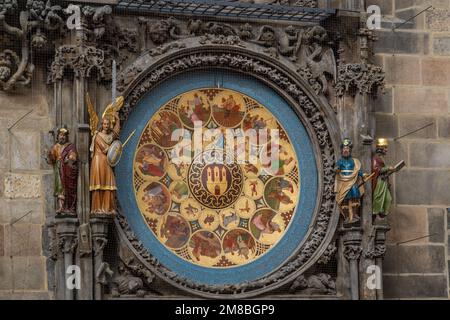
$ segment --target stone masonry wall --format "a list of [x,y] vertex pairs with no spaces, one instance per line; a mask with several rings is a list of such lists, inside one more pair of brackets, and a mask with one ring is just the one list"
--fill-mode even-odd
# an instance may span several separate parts
[[[47,93],[48,89],[45,85],[45,76],[37,71],[32,86],[22,92],[6,94],[0,91],[0,235],[0,299],[51,299],[47,283],[46,260],[43,251],[43,228],[45,221],[46,203],[53,205],[52,188],[52,181],[53,177],[51,168],[47,165],[43,156],[45,147],[51,143],[51,139],[48,133],[52,128],[51,119],[52,111],[50,106],[52,105]],[[30,110],[34,110],[9,130],[13,124]]]
[[[391,138],[389,162],[393,164],[404,158],[408,166],[391,181],[395,193],[395,207],[389,218],[392,228],[389,234],[389,239],[384,268],[384,278],[385,298],[449,298],[449,271],[448,230],[450,226],[450,215],[446,212],[450,205],[450,4],[449,0],[395,0],[370,0],[367,4],[379,4],[383,15],[383,28],[378,34],[379,38],[375,50],[377,62],[385,68],[387,79],[387,92],[377,103],[376,115],[378,132],[377,136]],[[434,7],[392,32],[392,21],[398,25],[431,5]],[[432,124],[423,130],[394,142],[394,138],[405,134],[428,124]]]

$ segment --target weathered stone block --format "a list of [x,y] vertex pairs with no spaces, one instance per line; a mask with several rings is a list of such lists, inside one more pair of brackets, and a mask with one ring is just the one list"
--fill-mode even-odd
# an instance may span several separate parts
[[438,137],[441,138],[450,138],[450,118],[448,117],[440,117],[438,120]]
[[410,156],[411,166],[434,168],[432,167],[441,168],[450,168],[450,143],[435,143],[425,142],[423,143],[411,143],[410,148]]
[[15,224],[10,226],[8,224],[5,228],[5,255],[10,256],[38,256],[42,255],[42,226],[33,224]]
[[385,57],[385,63],[386,81],[388,84],[407,85],[421,85],[421,73],[416,71],[420,65],[420,58],[413,56],[408,56],[396,55],[394,56],[389,56]]
[[428,208],[428,231],[430,235],[429,242],[434,243],[445,243],[445,232],[446,228],[445,219],[445,213],[444,209],[436,208]]
[[3,290],[11,290],[13,286],[12,283],[13,278],[12,273],[12,262],[11,258],[7,257],[0,257],[0,288]]
[[[391,225],[391,231],[387,233],[387,241],[391,244],[395,244],[417,238],[422,237],[427,234],[427,212],[424,207],[408,206],[397,206],[392,209],[391,213],[388,217],[389,222]],[[424,238],[413,242],[416,244],[427,243],[429,239]]]
[[445,246],[433,245],[414,245],[408,244],[406,245],[388,245],[384,264],[383,266],[384,272],[389,273],[444,273],[446,270]]
[[4,247],[5,247],[4,230],[4,226],[2,225],[0,225],[0,256],[4,256],[5,252]]
[[46,289],[45,278],[46,280],[45,265],[45,257],[13,257],[13,268],[14,286],[14,290],[27,290],[31,291],[35,290],[38,291],[42,291]]
[[40,162],[39,145],[39,134],[35,132],[16,132],[16,131],[11,134],[12,154],[12,169],[25,170],[32,170],[39,169]]
[[16,292],[12,293],[11,298],[14,300],[49,300],[50,298],[50,293],[47,291],[38,291],[36,292]]
[[423,84],[429,86],[450,86],[450,58],[427,58],[422,60],[422,70]]
[[0,199],[0,223],[8,224],[14,222],[17,224],[29,223],[36,224],[42,224],[44,220],[43,217],[43,206],[42,202],[38,200],[18,199],[13,200],[5,199]]
[[416,1],[414,0],[396,0],[391,2],[395,2],[395,8],[396,10],[409,8],[414,6],[416,5]]
[[[446,6],[439,8],[435,6],[430,10],[426,12],[426,23],[427,27],[430,31],[445,32],[450,31],[450,10],[444,8],[448,8],[448,0]],[[447,1],[443,0],[439,2]]]
[[404,53],[409,54],[428,54],[429,50],[429,35],[426,33],[415,33],[398,31],[394,32],[390,30],[386,31],[378,31],[379,40],[374,44],[374,53],[393,53],[400,54]]
[[[408,152],[409,142],[400,140],[396,141],[389,141],[389,147],[387,155],[385,156],[385,160],[386,164],[391,165],[393,165],[397,163],[402,160],[406,160],[404,161],[408,162]],[[383,132],[378,132],[377,130],[377,137],[384,137]],[[408,166],[408,163],[405,164]]]
[[384,94],[381,94],[376,97],[374,101],[375,107],[375,112],[380,113],[392,113],[393,111],[393,93],[392,95],[393,89],[391,88],[386,88]]
[[[402,139],[434,139],[437,135],[436,118],[431,116],[409,115],[398,115],[399,123],[399,136],[401,136],[409,134]],[[415,131],[421,128],[421,130]]]
[[450,56],[450,37],[435,37],[433,41],[433,51],[434,55]]
[[385,114],[377,114],[375,115],[376,121],[377,135],[384,136],[382,137],[389,138],[393,138],[398,136],[398,131],[397,118],[395,115]]
[[41,195],[41,180],[40,176],[36,175],[24,174],[12,174],[6,174],[5,179],[5,192],[5,197],[10,198],[39,198]]
[[383,278],[384,298],[389,299],[396,299],[403,298],[407,299],[412,298],[447,298],[447,280],[445,275],[410,275],[406,276],[388,275],[384,275]]
[[413,7],[411,8],[399,11],[396,11],[395,15],[398,18],[405,22],[405,23],[402,24],[398,26],[398,30],[405,29],[424,29],[425,23],[425,15],[421,14],[418,13],[424,9],[420,8]]
[[450,180],[450,170],[418,170],[406,169],[397,174],[395,182],[396,198],[396,204],[417,205],[423,205],[446,206],[450,203],[450,194],[448,191],[448,183]]
[[382,16],[383,15],[391,15],[393,11],[393,1],[391,0],[367,0],[366,3],[367,6],[374,5],[376,5],[380,7]]
[[46,218],[53,218],[55,214],[55,206],[54,185],[54,173],[50,173],[52,174],[46,174],[42,176],[42,184],[43,194],[45,198],[44,201],[44,209]]
[[[0,142],[1,140],[0,147],[0,168],[4,169],[8,169],[9,168],[10,160],[10,155],[9,148],[10,150],[9,143],[10,141],[8,132],[5,127],[1,126],[3,127],[0,130]],[[0,121],[0,125],[4,125],[5,121]]]
[[448,208],[447,209],[447,229],[450,229],[450,207]]
[[397,113],[448,113],[448,91],[444,89],[428,88],[421,87],[413,88],[400,87],[395,89],[394,110]]

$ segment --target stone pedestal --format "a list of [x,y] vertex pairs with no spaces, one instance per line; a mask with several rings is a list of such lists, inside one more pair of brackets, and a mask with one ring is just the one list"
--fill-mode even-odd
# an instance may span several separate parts
[[348,269],[350,274],[350,282],[351,300],[359,300],[359,274],[358,265],[360,257],[361,257],[362,249],[361,245],[362,241],[362,228],[358,227],[345,227],[340,230],[342,234],[343,238],[343,244],[344,248],[343,254],[349,265]]
[[74,253],[77,246],[78,239],[77,234],[78,220],[76,215],[58,215],[55,219],[56,233],[58,244],[58,259],[56,263],[56,298],[60,300],[74,300],[76,296],[74,289],[67,287],[67,281],[69,275],[67,272],[70,266],[74,265]]
[[106,269],[110,269],[106,265],[105,267],[103,259],[104,248],[107,243],[108,239],[108,233],[110,226],[113,222],[113,215],[91,215],[90,223],[91,227],[94,258],[94,276],[95,280],[94,291],[94,300],[102,300],[103,296],[103,280],[102,282],[103,275]]

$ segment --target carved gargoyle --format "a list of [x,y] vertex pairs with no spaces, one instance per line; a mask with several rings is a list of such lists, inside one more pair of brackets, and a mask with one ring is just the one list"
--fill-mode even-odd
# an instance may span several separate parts
[[313,275],[306,277],[303,275],[299,276],[293,283],[289,289],[290,293],[315,294],[335,294],[336,290],[336,286],[335,282],[330,275],[322,273],[317,275]]
[[181,22],[173,17],[170,17],[166,19],[156,21],[152,21],[143,17],[139,18],[139,22],[144,29],[145,34],[148,36],[155,45],[160,45],[170,40],[175,40],[185,38],[189,36],[188,34],[182,33]]
[[336,62],[333,50],[329,45],[328,36],[326,30],[320,26],[314,26],[305,32],[302,37],[302,41],[299,52],[299,57],[298,61],[301,68],[307,68],[311,73],[313,78],[317,80],[320,84],[322,89],[322,93],[329,94],[328,82],[330,77],[334,83],[336,82],[337,72]]
[[149,292],[158,293],[155,291],[151,290],[151,286],[155,278],[155,275],[139,263],[132,257],[126,258],[122,257],[118,267],[118,273],[112,281],[112,288],[111,292],[113,297],[118,297],[124,295],[135,295],[138,297],[144,297]]

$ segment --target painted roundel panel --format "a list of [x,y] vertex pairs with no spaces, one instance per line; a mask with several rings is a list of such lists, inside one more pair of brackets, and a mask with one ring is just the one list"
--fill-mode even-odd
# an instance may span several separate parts
[[257,280],[279,268],[293,256],[308,233],[316,206],[318,178],[315,156],[310,138],[299,117],[283,98],[257,80],[230,73],[224,74],[221,88],[213,87],[215,73],[197,71],[194,75],[179,75],[161,84],[146,95],[131,112],[122,129],[121,140],[126,140],[132,132],[136,131],[125,148],[122,160],[116,168],[119,201],[121,209],[133,231],[145,247],[163,266],[190,281],[201,284],[215,285],[234,284]]
[[186,92],[167,102],[151,117],[140,137],[134,159],[133,185],[139,210],[152,234],[170,251],[191,264],[212,268],[228,268],[247,264],[262,257],[274,247],[289,228],[298,202],[301,179],[299,173],[297,156],[289,136],[279,121],[265,106],[236,90],[203,88]]

